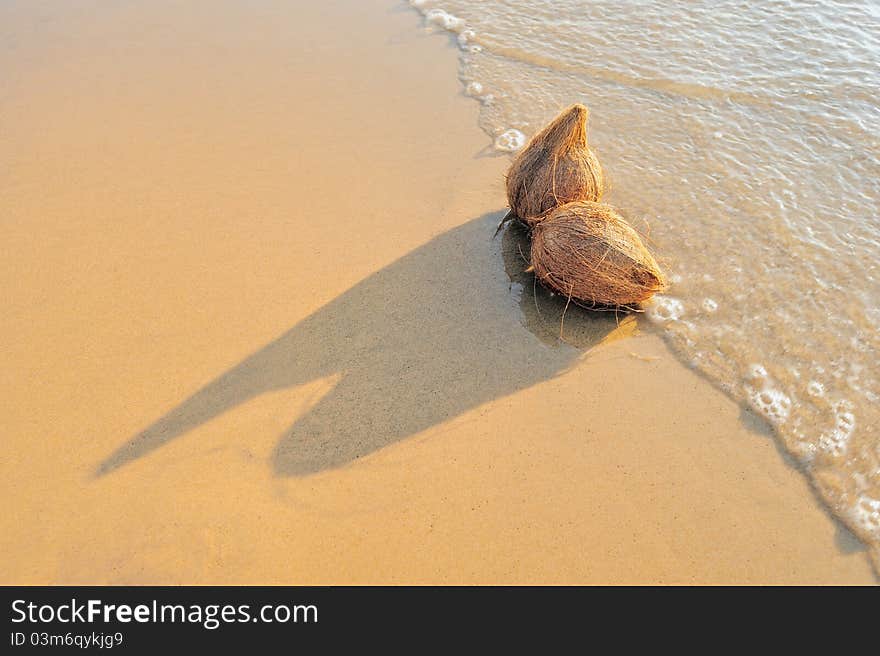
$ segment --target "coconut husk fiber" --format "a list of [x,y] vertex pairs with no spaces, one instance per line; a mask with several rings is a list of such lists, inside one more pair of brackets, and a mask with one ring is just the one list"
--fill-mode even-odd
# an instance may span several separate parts
[[593,202],[579,201],[566,204],[549,213],[546,218],[536,224],[532,230],[531,263],[538,280],[551,289],[579,304],[589,308],[618,307],[636,309],[638,305],[666,287],[665,278],[652,254],[648,251],[638,233],[609,205]]
[[513,215],[532,227],[550,209],[572,201],[599,201],[605,189],[605,178],[599,161],[587,143],[587,123],[589,112],[585,105],[575,104],[565,110],[533,138],[514,160],[509,170],[506,183],[509,206]]

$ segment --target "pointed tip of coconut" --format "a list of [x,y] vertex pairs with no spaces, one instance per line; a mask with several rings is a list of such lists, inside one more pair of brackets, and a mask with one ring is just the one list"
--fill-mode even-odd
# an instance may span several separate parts
[[572,105],[560,113],[554,122],[564,125],[570,130],[575,130],[582,129],[585,135],[587,122],[589,118],[589,110],[585,105],[578,103]]
[[572,146],[587,146],[587,123],[589,115],[588,107],[578,103],[571,106],[561,112],[545,129],[542,134],[548,143],[552,144],[558,149],[566,149]]
[[577,103],[572,105],[567,109],[563,111],[561,115],[565,117],[570,116],[578,120],[585,122],[589,119],[589,111],[587,107],[581,103]]

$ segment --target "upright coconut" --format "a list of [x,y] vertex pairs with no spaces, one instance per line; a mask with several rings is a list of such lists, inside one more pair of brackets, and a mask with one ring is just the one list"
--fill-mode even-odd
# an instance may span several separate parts
[[571,201],[599,201],[605,189],[604,174],[597,158],[587,144],[587,130],[588,110],[583,104],[575,104],[564,111],[532,139],[513,161],[507,176],[506,186],[511,218],[516,217],[532,228],[548,210]]
[[632,309],[666,287],[665,279],[655,259],[645,246],[638,233],[609,205],[585,201],[577,201],[559,207],[535,225],[532,232],[531,263],[538,280],[551,289],[586,307],[623,307]]

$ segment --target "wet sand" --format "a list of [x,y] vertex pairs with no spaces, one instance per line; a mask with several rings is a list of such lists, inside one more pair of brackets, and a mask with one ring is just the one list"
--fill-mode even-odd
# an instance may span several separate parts
[[568,310],[560,340],[561,303],[533,287],[518,260],[517,234],[491,237],[504,208],[505,157],[492,156],[476,123],[477,105],[461,94],[451,40],[424,32],[417,14],[390,0],[346,1],[317,6],[149,3],[95,10],[85,3],[5,3],[0,9],[0,117],[0,202],[5,256],[0,264],[5,303],[0,332],[4,344],[2,498],[0,582],[7,583],[875,583],[864,548],[821,509],[805,480],[779,451],[766,427],[680,363],[642,320]]

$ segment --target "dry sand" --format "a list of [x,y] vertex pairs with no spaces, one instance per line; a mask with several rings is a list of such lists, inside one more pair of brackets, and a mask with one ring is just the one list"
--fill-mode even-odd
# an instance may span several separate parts
[[418,15],[393,0],[322,3],[106,3],[18,2],[0,5],[0,218],[3,230],[2,397],[3,456],[0,583],[869,583],[875,581],[862,546],[821,509],[804,479],[779,452],[765,427],[680,363],[641,322],[569,310],[559,342],[559,306],[520,272],[514,233],[490,240],[503,208],[504,157],[485,156],[486,137],[476,127],[477,106],[458,89],[455,49],[446,37],[423,32]]

